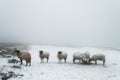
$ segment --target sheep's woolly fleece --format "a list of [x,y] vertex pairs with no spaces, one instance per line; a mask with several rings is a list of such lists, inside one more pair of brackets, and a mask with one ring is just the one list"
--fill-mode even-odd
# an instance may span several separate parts
[[47,59],[46,63],[47,61],[48,63],[49,57],[49,52],[44,52],[43,50],[42,55],[39,51],[39,56],[41,60],[41,62],[44,62],[44,59]]
[[64,59],[66,62],[67,57],[67,53],[65,52],[61,52],[61,54],[57,53],[57,57],[59,61],[60,60]]
[[[23,68],[21,69],[13,69],[8,66],[10,66],[14,64],[7,63],[7,59],[1,58],[0,59],[0,71],[5,71],[3,72],[10,71],[15,71],[13,72],[25,75],[22,77],[12,78],[8,80],[120,80],[120,51],[108,49],[94,48],[83,47],[79,48],[60,47],[49,46],[31,46],[31,50],[29,52],[31,53],[32,57],[32,62],[31,67],[27,67],[24,65],[20,66]],[[99,53],[106,55],[106,64],[107,65],[103,66],[101,61],[100,60],[96,66],[94,63],[90,65],[77,64],[73,64],[72,60],[72,56],[74,52],[77,52],[75,51],[80,52],[78,51],[82,52],[89,51],[91,55]],[[40,63],[39,52],[41,49],[46,51],[50,53],[50,59],[48,63]],[[57,53],[59,50],[64,51],[68,53],[67,63],[58,64]],[[2,66],[4,65],[7,65],[7,67]],[[14,65],[18,65],[20,64],[16,64]]]
[[[75,52],[73,55],[73,59],[76,60],[84,60],[85,59],[85,55],[84,54],[79,52]],[[74,62],[75,62],[75,61],[74,60]]]

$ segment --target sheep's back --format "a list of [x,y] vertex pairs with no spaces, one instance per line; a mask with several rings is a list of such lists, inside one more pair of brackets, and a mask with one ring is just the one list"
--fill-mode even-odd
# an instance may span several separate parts
[[105,59],[105,55],[101,54],[95,54],[97,55],[93,55],[92,58],[93,59],[100,60],[104,60]]
[[82,59],[83,55],[84,54],[78,53],[74,53],[73,56],[73,58],[78,59]]
[[49,53],[47,52],[43,53],[42,56],[39,52],[39,57],[42,58],[48,58],[49,57]]
[[63,57],[66,58],[67,58],[67,53],[63,53]]
[[66,58],[67,58],[67,53],[63,53],[61,54],[57,54],[57,58],[61,59]]
[[22,59],[30,61],[31,60],[31,56],[30,53],[26,52],[22,52],[21,57]]

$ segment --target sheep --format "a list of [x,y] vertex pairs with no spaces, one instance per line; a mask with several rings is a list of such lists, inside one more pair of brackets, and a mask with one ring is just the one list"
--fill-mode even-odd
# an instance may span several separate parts
[[41,63],[44,63],[43,59],[46,58],[47,59],[46,63],[48,63],[49,57],[49,55],[50,57],[49,52],[43,52],[41,49],[39,52],[39,56],[41,60]]
[[84,54],[86,59],[86,63],[89,63],[90,57],[90,53],[89,52],[85,52]]
[[66,64],[67,54],[66,52],[58,51],[57,57],[58,59],[58,63],[60,63],[62,59],[64,59]]
[[93,55],[90,59],[89,62],[94,61],[95,61],[95,64],[97,64],[97,60],[99,60],[103,61],[103,65],[105,65],[105,55],[103,54],[97,54]]
[[82,59],[82,63],[86,62],[85,54],[79,52],[75,52],[73,55],[73,63],[75,63],[75,60],[79,60],[79,64]]
[[15,52],[18,58],[20,59],[21,65],[23,64],[22,61],[23,60],[27,61],[26,62],[26,66],[27,66],[29,62],[29,66],[31,66],[31,54],[28,52],[20,52],[19,50],[15,50]]

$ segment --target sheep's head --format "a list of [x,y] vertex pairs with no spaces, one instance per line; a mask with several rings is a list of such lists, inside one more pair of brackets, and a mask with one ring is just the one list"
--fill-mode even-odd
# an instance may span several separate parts
[[15,53],[18,55],[16,56],[20,56],[20,51],[19,50],[15,50]]
[[38,52],[41,54],[43,54],[43,51],[41,50]]
[[62,51],[58,51],[59,56],[61,53],[62,55]]
[[15,50],[15,53],[20,53],[20,51],[19,50]]
[[87,60],[84,54],[83,53],[82,58],[83,62],[87,62]]

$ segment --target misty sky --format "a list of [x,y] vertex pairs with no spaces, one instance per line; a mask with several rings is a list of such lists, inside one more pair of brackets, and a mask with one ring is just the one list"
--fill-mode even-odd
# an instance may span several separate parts
[[23,43],[37,44],[48,45],[54,45],[73,46],[88,46],[107,47],[120,48],[120,33],[119,35],[120,29],[120,0],[0,0],[0,42],[4,42]]

